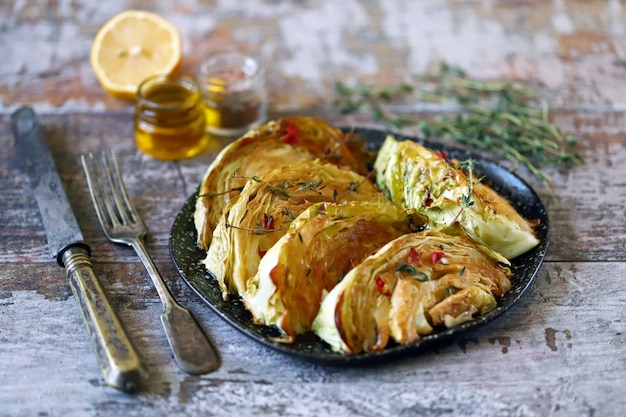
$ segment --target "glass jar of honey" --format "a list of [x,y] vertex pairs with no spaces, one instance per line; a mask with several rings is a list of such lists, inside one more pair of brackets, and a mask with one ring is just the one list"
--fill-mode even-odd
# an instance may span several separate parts
[[250,129],[265,122],[267,115],[267,96],[264,69],[255,59],[237,52],[230,51],[217,53],[209,57],[201,63],[198,68],[197,79],[200,85],[204,96],[206,117],[206,130],[211,134],[226,137],[240,136]]
[[138,149],[155,158],[165,160],[175,160],[187,158],[197,155],[206,147],[209,138],[205,131],[205,118],[204,107],[201,90],[193,78],[182,75],[155,75],[144,80],[138,88],[135,109],[135,138]]

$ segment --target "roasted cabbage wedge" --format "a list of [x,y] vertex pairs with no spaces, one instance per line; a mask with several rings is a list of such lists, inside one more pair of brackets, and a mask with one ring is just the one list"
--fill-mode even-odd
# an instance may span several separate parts
[[252,313],[256,323],[277,326],[284,334],[282,341],[288,343],[293,341],[295,336],[310,330],[324,294],[332,289],[348,271],[385,244],[401,235],[424,227],[426,223],[424,216],[401,208],[380,195],[379,199],[368,201],[356,201],[340,204],[326,202],[313,205],[296,218],[285,235],[281,237],[275,245],[270,248],[260,262],[257,274],[247,285],[247,293],[242,297],[245,305]]
[[508,259],[512,259],[530,250],[539,243],[532,222],[521,217],[509,202],[474,176],[469,180],[469,174],[456,164],[437,152],[431,151],[413,140],[398,141],[388,135],[375,160],[376,183],[391,200],[404,207],[416,209],[428,216],[430,229],[444,230],[458,222],[468,235],[479,242],[502,254]]
[[286,233],[290,223],[301,213],[313,204],[324,201],[341,203],[348,201],[382,199],[386,199],[369,179],[349,170],[316,160],[306,160],[282,167],[248,181],[239,195],[228,204],[214,231],[212,241],[204,261],[206,268],[218,279],[224,298],[228,299],[230,294],[241,295],[245,293],[248,280],[256,274],[261,257]]
[[472,319],[475,315],[487,313],[497,307],[496,298],[511,289],[511,273],[503,256],[465,236],[452,236],[436,231],[429,230],[402,236],[389,243],[354,268],[325,297],[312,327],[315,334],[328,343],[333,350],[351,354],[383,350],[391,339],[400,344],[418,341],[421,335],[429,334],[436,328],[451,327]]
[[224,209],[230,200],[239,193],[249,177],[254,175],[259,176],[267,171],[302,160],[319,159],[325,162],[348,168],[363,175],[367,174],[368,155],[357,138],[349,134],[345,134],[321,120],[309,117],[286,117],[266,124],[250,131],[224,148],[205,172],[200,188],[195,210],[194,221],[198,236],[198,245],[206,250],[210,243],[213,231]]

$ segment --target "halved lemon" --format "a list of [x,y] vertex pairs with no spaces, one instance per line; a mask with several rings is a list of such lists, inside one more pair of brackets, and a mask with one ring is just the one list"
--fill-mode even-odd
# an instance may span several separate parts
[[120,98],[135,100],[138,85],[149,76],[157,74],[168,74],[178,71],[182,58],[182,38],[177,28],[164,18],[154,13],[136,10],[128,10],[116,15],[103,25],[97,34],[92,45],[90,57],[92,67],[102,87],[109,93]]

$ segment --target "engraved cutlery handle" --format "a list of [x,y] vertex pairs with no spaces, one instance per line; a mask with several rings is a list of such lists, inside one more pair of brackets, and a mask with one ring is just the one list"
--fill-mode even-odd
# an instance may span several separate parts
[[136,391],[145,373],[141,363],[140,358],[129,338],[121,322],[112,308],[106,295],[93,269],[87,247],[80,245],[76,245],[66,248],[60,258],[69,278],[71,288],[79,307],[85,326],[94,349],[103,375],[107,385],[129,392]]

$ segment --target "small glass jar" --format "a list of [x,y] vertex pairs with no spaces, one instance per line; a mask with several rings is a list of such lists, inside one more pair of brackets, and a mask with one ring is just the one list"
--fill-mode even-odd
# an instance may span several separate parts
[[243,134],[250,129],[265,122],[267,115],[267,96],[264,70],[257,61],[250,57],[237,52],[223,52],[212,55],[202,62],[198,68],[197,79],[200,85],[204,96],[206,117],[206,130],[211,134],[227,137],[235,137]]
[[135,138],[137,147],[145,153],[158,159],[167,160],[175,160],[192,157],[200,153],[206,146],[209,139],[205,132],[205,115],[202,94],[198,85],[193,78],[182,75],[156,75],[148,78],[142,82],[138,88],[135,109]]

